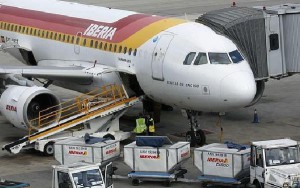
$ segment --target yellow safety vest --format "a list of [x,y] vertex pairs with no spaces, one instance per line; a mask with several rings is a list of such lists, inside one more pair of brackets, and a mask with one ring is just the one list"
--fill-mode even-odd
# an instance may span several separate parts
[[145,118],[139,118],[137,119],[136,120],[136,126],[134,130],[133,130],[134,132],[139,134],[140,133],[146,132],[147,128],[146,124],[145,123]]
[[148,131],[152,133],[156,132],[155,131],[155,128],[153,119],[151,118],[150,120],[151,124],[149,126],[149,130]]

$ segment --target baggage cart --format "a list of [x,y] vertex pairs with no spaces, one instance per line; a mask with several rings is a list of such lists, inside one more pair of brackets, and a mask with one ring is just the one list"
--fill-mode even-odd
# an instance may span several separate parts
[[103,166],[119,158],[120,154],[120,141],[116,140],[109,140],[101,138],[93,137],[89,137],[88,142],[86,142],[87,138],[70,137],[70,138],[56,142],[54,146],[54,153],[55,159],[59,162],[64,165],[71,164],[84,161],[84,162],[97,163],[101,163]]
[[[238,187],[242,184],[248,184],[250,180],[250,148],[246,147],[237,149],[237,147],[229,148],[227,144],[214,143],[198,148],[194,149],[194,164],[200,171],[202,175],[197,178],[202,182],[203,187],[209,184],[230,184],[234,187]],[[239,146],[238,144],[234,146]]]
[[[132,185],[139,185],[140,182],[145,181],[163,181],[168,187],[172,181],[176,181],[178,177],[179,178],[183,178],[187,170],[181,168],[182,163],[186,161],[190,156],[190,142],[178,142],[174,144],[166,137],[151,136],[145,136],[141,137],[137,137],[136,141],[128,145],[124,146],[124,161],[132,170],[132,172],[128,174],[128,177],[132,179]],[[159,139],[163,144],[158,144],[154,143]],[[143,145],[139,144],[139,140],[145,143]],[[147,145],[147,142],[150,143],[151,147]]]

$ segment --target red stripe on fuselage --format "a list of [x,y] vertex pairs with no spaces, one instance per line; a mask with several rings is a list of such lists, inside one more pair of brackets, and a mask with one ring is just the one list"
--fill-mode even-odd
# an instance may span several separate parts
[[[1,21],[22,25],[57,32],[59,32],[72,35],[76,35],[77,32],[83,32],[92,24],[94,24],[118,28],[112,40],[107,40],[107,41],[115,43],[121,42],[129,37],[138,31],[154,22],[164,19],[163,17],[141,14],[136,14],[128,16],[117,21],[113,23],[107,23],[95,21],[87,19],[77,18],[38,11],[24,9],[2,5],[0,9],[0,17]],[[94,38],[93,36],[88,38]]]

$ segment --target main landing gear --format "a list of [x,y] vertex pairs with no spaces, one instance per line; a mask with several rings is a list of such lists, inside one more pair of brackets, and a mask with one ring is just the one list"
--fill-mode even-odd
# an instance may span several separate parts
[[190,142],[191,146],[193,147],[197,145],[202,146],[206,143],[206,137],[203,131],[199,127],[199,125],[197,121],[197,117],[199,113],[200,112],[190,110],[186,110],[187,115],[190,122],[190,132],[189,130],[186,134],[186,141]]

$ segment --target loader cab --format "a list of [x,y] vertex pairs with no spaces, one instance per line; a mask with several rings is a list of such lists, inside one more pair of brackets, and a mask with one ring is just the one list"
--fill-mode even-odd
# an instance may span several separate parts
[[113,187],[112,176],[113,171],[111,163],[106,166],[105,169],[104,174],[104,178],[99,166],[101,165],[99,164],[94,164],[83,162],[79,162],[81,163],[76,163],[68,165],[61,165],[53,166],[53,175],[52,188],[108,188]]

